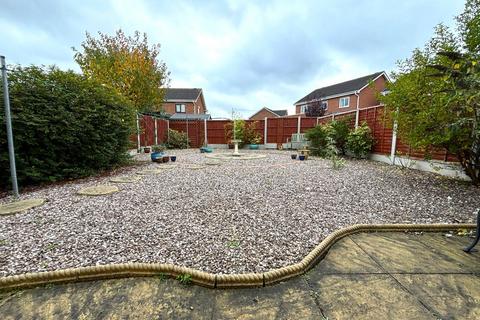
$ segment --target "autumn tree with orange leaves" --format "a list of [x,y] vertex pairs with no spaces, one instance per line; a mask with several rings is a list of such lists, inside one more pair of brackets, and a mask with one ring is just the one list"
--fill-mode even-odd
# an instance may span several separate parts
[[133,37],[125,35],[122,30],[118,30],[115,35],[111,36],[98,32],[99,38],[95,38],[87,32],[85,41],[81,43],[82,50],[73,49],[75,53],[74,58],[79,65],[84,75],[94,79],[102,84],[111,88],[130,100],[136,111],[160,111],[165,94],[165,89],[169,82],[169,73],[165,63],[158,58],[160,51],[160,44],[148,45],[147,35],[136,31]]

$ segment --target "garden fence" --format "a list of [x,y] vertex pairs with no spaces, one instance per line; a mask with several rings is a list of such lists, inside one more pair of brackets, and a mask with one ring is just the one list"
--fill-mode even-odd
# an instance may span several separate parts
[[[147,146],[164,143],[168,140],[168,128],[187,133],[190,141],[190,147],[196,148],[200,147],[206,143],[212,145],[227,144],[225,133],[225,126],[232,120],[166,120],[147,115],[140,115],[138,121],[140,136],[133,136],[131,141],[136,141],[139,146]],[[266,118],[262,120],[246,120],[247,123],[256,122],[256,130],[261,136],[260,143],[270,147],[275,147],[289,141],[294,133],[303,133],[319,124],[325,124],[334,120],[346,120],[353,129],[355,127],[356,117],[356,110],[319,117],[296,117]],[[386,115],[384,106],[380,105],[358,110],[358,124],[366,122],[371,129],[375,142],[372,153],[387,155],[397,154],[422,159],[426,156],[424,151],[413,149],[394,134],[393,125]],[[433,149],[428,152],[428,157],[435,160],[450,161],[457,161],[456,157],[441,149]]]

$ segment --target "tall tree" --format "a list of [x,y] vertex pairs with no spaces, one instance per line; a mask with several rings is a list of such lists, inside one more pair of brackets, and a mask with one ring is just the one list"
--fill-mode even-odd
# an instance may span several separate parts
[[133,37],[125,35],[122,30],[118,30],[113,37],[99,32],[99,38],[95,38],[87,32],[85,41],[81,43],[82,51],[74,49],[75,53],[74,57],[86,77],[92,78],[109,87],[114,89],[131,101],[136,111],[160,111],[164,99],[165,89],[169,82],[169,73],[165,63],[158,59],[161,44],[148,45],[147,35],[136,31]]
[[457,156],[465,172],[475,185],[480,185],[480,56],[480,0],[467,0],[464,11],[457,19],[457,34],[442,25],[436,27],[434,36],[424,49],[415,49],[411,58],[399,62],[399,71],[393,74],[394,81],[389,86],[390,94],[380,98],[397,121],[399,134],[413,147],[427,150],[432,147],[440,147]]

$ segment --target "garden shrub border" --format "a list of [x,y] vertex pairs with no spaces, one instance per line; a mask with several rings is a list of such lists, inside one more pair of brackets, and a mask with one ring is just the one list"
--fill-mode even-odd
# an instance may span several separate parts
[[266,272],[260,273],[232,274],[213,274],[194,269],[170,264],[148,263],[129,263],[73,268],[54,271],[28,273],[0,278],[0,290],[7,290],[20,289],[49,284],[110,279],[115,278],[157,276],[161,274],[172,277],[184,274],[191,275],[192,283],[211,288],[263,287],[301,275],[309,270],[319,262],[327,253],[330,247],[342,238],[356,233],[369,232],[442,232],[460,229],[475,229],[476,225],[472,224],[365,224],[361,225],[355,225],[337,230],[328,236],[298,263]]

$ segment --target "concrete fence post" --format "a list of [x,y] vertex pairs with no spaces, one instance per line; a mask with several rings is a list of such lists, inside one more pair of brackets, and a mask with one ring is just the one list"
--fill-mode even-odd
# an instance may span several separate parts
[[137,137],[137,153],[140,153],[141,149],[140,140],[140,130],[139,117],[139,113],[137,113],[136,116],[136,121]]
[[208,146],[208,142],[207,127],[207,119],[204,119],[204,142],[205,146]]
[[169,120],[165,120],[167,121],[167,143],[169,140],[169,133],[170,129],[169,124]]
[[332,114],[332,121],[335,120],[335,114]]
[[301,130],[301,116],[298,117],[297,126],[297,134],[300,134]]
[[397,120],[395,120],[393,125],[392,136],[391,152],[390,156],[392,164],[395,164],[396,153],[397,135],[397,130],[398,124]]
[[157,125],[157,120],[158,122],[157,118],[153,118],[154,120],[154,133],[155,145],[158,145],[158,140]]
[[316,120],[316,126],[318,126],[319,122],[319,117],[317,117]]
[[266,148],[268,138],[267,133],[268,135],[267,129],[268,131],[267,122],[267,117],[265,117],[264,120],[264,144]]

